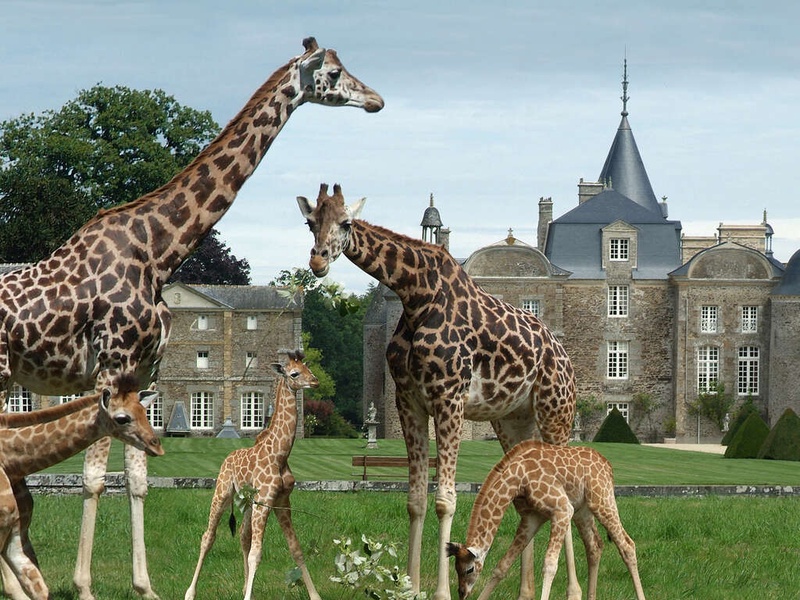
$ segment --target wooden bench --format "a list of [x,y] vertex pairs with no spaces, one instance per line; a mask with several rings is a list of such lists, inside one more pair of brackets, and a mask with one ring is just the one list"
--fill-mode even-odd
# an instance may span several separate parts
[[[361,474],[363,482],[368,480],[368,468],[385,467],[409,469],[409,461],[407,456],[377,456],[359,455],[352,457],[352,466],[362,468]],[[436,457],[428,457],[428,465],[430,469],[434,469],[432,481],[438,481],[438,462]],[[381,474],[381,477],[404,477],[401,475]]]

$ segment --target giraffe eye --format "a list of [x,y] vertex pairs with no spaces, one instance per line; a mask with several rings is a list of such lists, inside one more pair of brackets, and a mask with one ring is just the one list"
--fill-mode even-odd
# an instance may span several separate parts
[[341,75],[341,69],[334,69],[329,72],[328,76],[331,83],[336,83],[339,79]]

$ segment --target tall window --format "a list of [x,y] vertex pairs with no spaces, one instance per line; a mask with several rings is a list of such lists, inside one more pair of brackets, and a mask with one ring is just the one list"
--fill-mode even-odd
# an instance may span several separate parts
[[148,420],[153,428],[161,428],[164,426],[163,413],[163,398],[161,393],[159,392],[146,410]]
[[627,379],[628,375],[628,341],[609,341],[607,347],[607,375],[608,379]]
[[610,285],[608,288],[608,317],[628,317],[629,295],[629,287],[626,285]]
[[248,392],[243,392],[241,396],[240,406],[241,420],[240,425],[242,429],[254,429],[263,427],[264,421],[264,396],[262,392],[258,391],[250,391]]
[[209,352],[206,350],[197,351],[196,364],[197,369],[208,369],[209,365]]
[[699,393],[713,391],[719,377],[719,348],[711,346],[699,347],[697,353],[697,389]]
[[745,395],[750,394],[757,395],[759,392],[759,348],[752,346],[739,347],[738,356],[738,365],[737,390],[739,395]]
[[613,261],[627,261],[629,258],[629,240],[626,238],[611,238],[609,241],[609,259]]
[[257,352],[253,351],[246,351],[245,369],[253,369],[257,368],[258,364],[258,357]]
[[195,429],[211,429],[213,426],[213,418],[214,396],[213,392],[205,391],[191,393],[191,404],[190,413],[191,427]]
[[741,329],[742,333],[757,333],[758,327],[758,306],[741,306]]
[[29,412],[33,410],[32,395],[30,391],[16,384],[14,384],[10,391],[7,402],[8,408],[8,412],[13,413],[18,413]]
[[527,311],[531,313],[536,317],[540,317],[541,308],[540,299],[527,298],[522,300],[522,308]]
[[717,333],[718,315],[718,306],[701,306],[700,332],[705,333]]
[[258,319],[256,315],[248,315],[246,321],[246,326],[247,330],[256,330],[258,327]]
[[618,410],[624,418],[626,422],[629,422],[629,403],[625,402],[607,402],[607,414],[611,413],[614,408]]
[[197,315],[197,330],[207,330],[209,327],[209,320],[207,315]]

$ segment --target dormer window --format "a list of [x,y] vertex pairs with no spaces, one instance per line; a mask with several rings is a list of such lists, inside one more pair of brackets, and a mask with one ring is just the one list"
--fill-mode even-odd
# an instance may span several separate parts
[[611,238],[609,241],[609,259],[612,261],[625,261],[629,260],[629,240],[626,238]]

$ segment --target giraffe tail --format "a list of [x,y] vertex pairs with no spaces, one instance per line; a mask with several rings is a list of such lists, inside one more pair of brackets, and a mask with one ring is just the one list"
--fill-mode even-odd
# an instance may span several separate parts
[[232,506],[231,513],[229,519],[229,526],[231,533],[232,536],[235,536],[237,524],[235,515],[233,507]]

